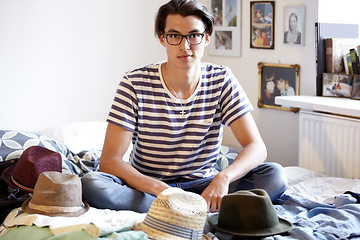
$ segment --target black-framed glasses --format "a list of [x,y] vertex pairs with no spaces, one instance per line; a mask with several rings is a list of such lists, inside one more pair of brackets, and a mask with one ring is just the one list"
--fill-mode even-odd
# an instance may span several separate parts
[[202,33],[192,33],[185,35],[180,34],[176,33],[163,33],[164,37],[169,45],[179,45],[182,41],[185,38],[191,46],[192,45],[197,45],[201,43],[205,35],[206,30]]

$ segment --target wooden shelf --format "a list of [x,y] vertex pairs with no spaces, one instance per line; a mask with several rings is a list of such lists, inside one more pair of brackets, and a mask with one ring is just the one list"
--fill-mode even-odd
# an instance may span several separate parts
[[310,96],[279,96],[275,98],[275,104],[284,105],[295,107],[302,109],[307,109],[315,111],[331,113],[332,114],[343,115],[358,118],[360,118],[360,100],[355,100],[347,98],[328,97]]

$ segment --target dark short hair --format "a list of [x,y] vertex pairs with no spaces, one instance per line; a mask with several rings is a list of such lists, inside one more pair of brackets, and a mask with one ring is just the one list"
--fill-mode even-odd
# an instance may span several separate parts
[[213,30],[213,26],[214,18],[212,15],[204,5],[193,0],[172,0],[167,3],[161,6],[158,11],[155,20],[155,35],[159,38],[163,31],[164,33],[167,16],[173,14],[178,14],[184,17],[195,15],[201,18],[205,26],[205,30],[211,35]]

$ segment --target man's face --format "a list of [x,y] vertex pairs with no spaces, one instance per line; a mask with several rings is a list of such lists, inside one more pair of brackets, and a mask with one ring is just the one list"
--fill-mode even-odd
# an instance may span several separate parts
[[[166,40],[162,34],[160,37],[160,41],[162,45],[166,48],[168,59],[168,63],[176,66],[180,68],[188,68],[200,63],[204,53],[204,48],[208,45],[210,40],[210,37],[206,32],[204,37],[200,44],[196,45],[191,45],[184,37],[179,45],[170,45]],[[206,30],[204,24],[200,18],[196,16],[191,16],[183,17],[177,14],[175,15],[168,15],[166,20],[165,33],[168,34],[177,34],[186,35],[192,33],[202,33]]]
[[279,90],[280,91],[284,91],[285,89],[286,81],[284,79],[280,78],[281,79],[277,80],[277,87]]

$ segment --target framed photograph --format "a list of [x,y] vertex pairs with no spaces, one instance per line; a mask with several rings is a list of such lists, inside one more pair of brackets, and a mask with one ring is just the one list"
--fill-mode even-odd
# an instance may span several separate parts
[[274,37],[275,35],[275,27],[274,29],[275,23],[274,24],[275,16],[275,1],[252,1],[250,7],[251,11],[250,18],[251,27],[250,25],[250,48],[274,49],[274,45],[275,41]]
[[297,46],[303,46],[305,43],[304,37],[305,31],[305,8],[304,6],[298,7],[294,7],[286,6],[288,7],[284,7],[284,41],[283,39],[284,44],[292,45]]
[[340,97],[345,97],[350,98],[351,94],[352,94],[353,76],[351,75],[346,74],[342,73],[323,73],[323,96]]
[[353,82],[351,98],[352,99],[360,100],[360,75],[353,75]]
[[234,56],[241,56],[241,0],[210,0],[210,8],[212,13],[214,17],[214,27],[213,32],[210,43],[208,47],[208,53],[211,55]]
[[286,106],[275,104],[275,96],[292,96],[299,95],[300,91],[300,66],[296,64],[294,65],[280,64],[276,64],[259,62],[258,64],[259,86],[258,108],[268,108],[298,112],[300,109],[289,106]]

